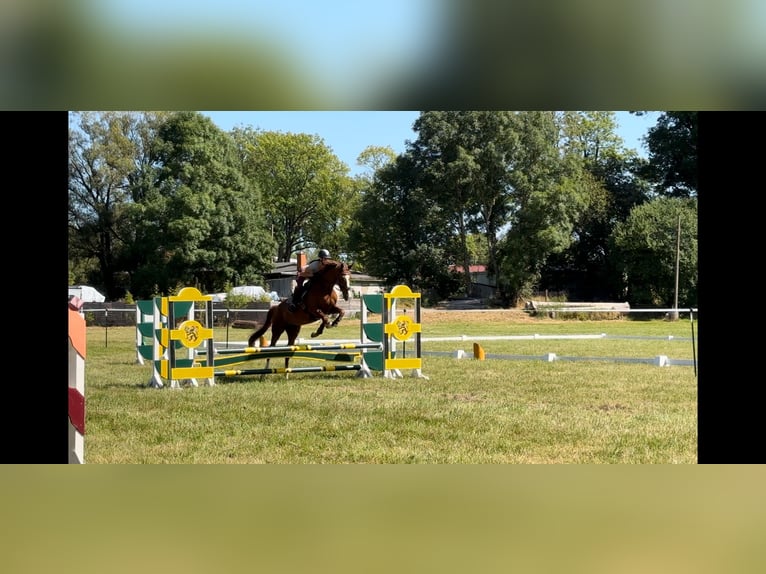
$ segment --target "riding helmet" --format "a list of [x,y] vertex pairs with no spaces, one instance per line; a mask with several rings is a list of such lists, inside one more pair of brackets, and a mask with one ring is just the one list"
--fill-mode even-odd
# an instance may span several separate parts
[[320,250],[318,253],[318,257],[321,258],[329,258],[330,256],[330,254],[328,250],[324,249],[320,249]]

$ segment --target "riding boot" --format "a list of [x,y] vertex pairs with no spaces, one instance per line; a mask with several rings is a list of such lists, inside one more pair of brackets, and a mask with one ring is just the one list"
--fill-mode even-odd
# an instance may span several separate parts
[[303,290],[302,286],[298,286],[294,291],[291,302],[288,308],[290,312],[295,312],[299,303],[302,301]]

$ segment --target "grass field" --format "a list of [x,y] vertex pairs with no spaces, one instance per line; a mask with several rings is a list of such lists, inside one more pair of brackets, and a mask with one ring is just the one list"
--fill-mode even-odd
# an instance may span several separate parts
[[[466,312],[423,310],[423,338],[466,336],[460,341],[423,342],[422,372],[428,379],[415,378],[405,371],[404,378],[357,378],[354,372],[319,373],[217,378],[215,387],[149,388],[152,366],[137,364],[134,327],[88,327],[86,374],[86,409],[85,462],[91,464],[149,463],[181,464],[245,463],[618,463],[697,463],[697,381],[694,367],[627,363],[604,360],[561,361],[454,358],[448,354],[463,348],[470,357],[473,337],[507,335],[609,335],[605,338],[493,340],[479,342],[488,354],[596,357],[696,359],[690,321],[634,320],[577,321],[536,319],[515,311]],[[331,339],[360,339],[360,320],[345,318],[339,327],[327,330],[314,344]],[[244,341],[251,331],[215,329],[215,342]],[[293,359],[291,366],[317,364]],[[313,326],[306,326],[300,336],[308,338]],[[274,359],[270,367],[283,367],[282,359]],[[431,351],[446,352],[444,356],[428,356]]]

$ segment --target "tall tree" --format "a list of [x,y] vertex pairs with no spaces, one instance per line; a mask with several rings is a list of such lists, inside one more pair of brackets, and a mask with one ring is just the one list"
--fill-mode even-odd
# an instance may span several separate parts
[[357,165],[368,167],[371,171],[371,175],[386,165],[392,163],[396,158],[396,152],[389,146],[368,146],[361,152],[357,158]]
[[496,257],[498,234],[507,217],[512,186],[510,179],[511,170],[519,154],[518,119],[514,113],[503,111],[427,111],[421,113],[413,126],[419,137],[409,146],[420,165],[427,180],[425,187],[444,212],[451,215],[451,224],[458,238],[458,259],[463,269],[463,290],[467,296],[471,292],[470,261],[468,238],[473,231],[483,234],[487,242],[488,266],[492,273],[497,272]]
[[613,226],[627,217],[632,207],[647,200],[648,184],[637,174],[645,163],[635,152],[625,149],[622,139],[616,133],[617,125],[614,112],[599,111],[595,112],[564,112],[559,115],[561,152],[582,162],[583,168],[589,175],[590,182],[587,188],[589,196],[589,208],[584,210],[574,226],[572,244],[563,252],[551,254],[542,270],[539,288],[565,292],[579,300],[608,300],[619,296],[620,282],[609,247]]
[[620,152],[624,145],[622,138],[616,133],[617,125],[615,113],[611,111],[567,111],[559,114],[558,121],[560,125],[561,145],[565,152],[578,155],[588,164],[596,165],[606,157],[612,157]]
[[232,135],[237,143],[247,174],[264,192],[266,217],[277,245],[277,259],[288,262],[295,252],[325,246],[334,254],[344,247],[348,222],[355,205],[355,188],[348,174],[348,167],[338,159],[320,137],[315,135],[256,130],[250,127],[233,129]]
[[169,293],[179,286],[191,285],[200,288],[203,292],[221,290],[225,285],[262,281],[263,273],[271,268],[274,245],[265,222],[260,189],[243,176],[233,141],[208,118],[197,112],[174,112],[159,127],[152,148],[151,160],[155,167],[153,181],[141,189],[141,198],[132,211],[133,223],[143,256],[133,275],[134,290],[143,295],[155,292]]
[[453,233],[447,219],[452,215],[443,211],[422,188],[423,174],[412,155],[406,152],[376,171],[372,182],[364,191],[359,208],[355,214],[350,235],[350,245],[368,272],[384,279],[387,285],[406,284],[424,293],[424,299],[442,298],[454,292],[456,285],[449,275],[448,264],[452,260],[447,248]]
[[632,305],[657,306],[672,306],[675,298],[676,267],[678,263],[679,305],[683,307],[697,306],[698,281],[697,204],[696,198],[660,197],[634,208],[626,221],[616,224],[613,236],[615,251],[624,278],[624,296]]
[[515,304],[521,297],[529,295],[539,279],[541,270],[550,256],[563,251],[571,244],[576,224],[592,201],[592,179],[583,168],[581,161],[571,154],[560,154],[559,137],[555,116],[552,112],[518,112],[517,132],[519,138],[518,155],[510,170],[509,179],[511,190],[507,233],[502,238],[499,248],[499,268],[498,281],[502,296],[508,303]]
[[83,263],[90,259],[97,262],[88,278],[80,277],[75,280],[84,279],[101,287],[110,301],[124,294],[117,280],[117,274],[120,270],[118,253],[124,247],[124,238],[120,236],[126,206],[131,200],[131,179],[142,156],[145,142],[139,136],[139,127],[143,120],[142,115],[128,112],[81,112],[70,114],[69,139],[69,175],[68,179],[69,201],[68,219],[70,268],[83,268]]
[[[383,261],[390,277],[393,268],[403,275],[417,275],[419,279],[443,290],[451,285],[447,267],[456,264],[463,268],[462,293],[470,293],[470,268],[474,234],[481,233],[486,241],[489,267],[496,272],[502,297],[515,300],[524,289],[532,287],[549,254],[560,252],[571,243],[574,226],[591,200],[588,192],[592,183],[580,162],[559,153],[557,126],[553,112],[451,112],[430,111],[421,113],[413,126],[419,138],[409,143],[406,154],[397,158],[396,168],[377,170],[375,185],[366,192],[358,222],[369,222],[371,229],[381,230],[377,235],[370,231],[355,234],[373,273]],[[385,249],[375,248],[374,240],[389,236],[372,221],[384,219],[395,232],[398,245],[388,242]],[[406,265],[413,254],[434,265]],[[413,226],[426,227],[426,235],[412,232]],[[394,258],[384,251],[396,253]]]
[[696,197],[698,187],[697,143],[698,139],[698,113],[694,111],[668,111],[660,115],[655,126],[649,129],[646,140],[649,151],[649,163],[645,175],[654,185],[655,193],[660,196],[679,197]]

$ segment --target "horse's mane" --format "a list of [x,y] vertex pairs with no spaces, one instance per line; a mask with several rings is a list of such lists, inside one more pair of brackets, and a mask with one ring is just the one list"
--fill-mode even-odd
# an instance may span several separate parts
[[343,290],[343,286],[338,283],[341,276],[346,274],[347,265],[345,262],[328,259],[320,269],[316,272],[315,277],[318,281],[323,283],[327,287],[330,282],[334,285],[338,284]]

